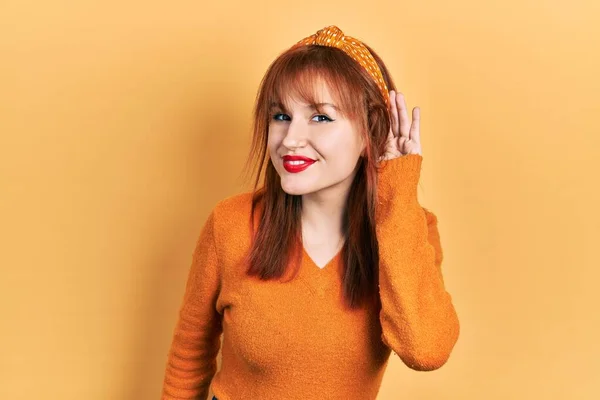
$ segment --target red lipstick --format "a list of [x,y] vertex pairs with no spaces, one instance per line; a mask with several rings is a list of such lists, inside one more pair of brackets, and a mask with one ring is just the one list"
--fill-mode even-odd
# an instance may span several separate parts
[[304,156],[294,155],[287,155],[282,157],[283,161],[283,165],[286,170],[291,173],[298,173],[303,171],[316,162],[317,161]]

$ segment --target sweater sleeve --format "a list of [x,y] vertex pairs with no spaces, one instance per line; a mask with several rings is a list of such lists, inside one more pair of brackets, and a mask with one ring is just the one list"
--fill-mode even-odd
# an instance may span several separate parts
[[419,205],[417,198],[417,188],[422,161],[422,155],[411,154],[384,161],[378,174],[378,201],[376,215],[380,259],[379,272],[379,288],[381,303],[380,318],[383,342],[394,351],[409,368],[422,371],[437,369],[446,363],[459,336],[459,321],[450,295],[445,289],[441,269],[442,253],[435,215]]
[[217,255],[216,251],[213,227],[214,223],[214,211],[209,216],[200,234],[194,251],[183,298],[168,357],[162,392],[162,400],[203,399],[207,397],[210,383],[217,369],[216,358],[220,348],[220,336],[222,332],[221,318],[216,309],[216,301],[220,286]]

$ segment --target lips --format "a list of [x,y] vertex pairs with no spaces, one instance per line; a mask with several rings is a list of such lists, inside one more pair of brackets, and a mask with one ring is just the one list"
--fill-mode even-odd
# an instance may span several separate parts
[[303,171],[316,162],[317,161],[304,156],[294,155],[287,155],[282,157],[283,161],[283,165],[286,170],[291,173],[297,173]]

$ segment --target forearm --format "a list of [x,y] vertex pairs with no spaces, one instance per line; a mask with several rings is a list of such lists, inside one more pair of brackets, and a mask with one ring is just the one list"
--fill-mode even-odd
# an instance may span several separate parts
[[394,350],[407,366],[419,370],[429,370],[438,368],[446,362],[457,340],[459,332],[459,322],[450,294],[446,291],[439,265],[436,265],[436,252],[441,252],[439,241],[431,244],[426,213],[417,200],[416,191],[421,161],[420,156],[410,156],[403,160],[395,160],[387,166],[390,170],[383,172],[380,194],[381,213],[377,225],[380,258],[379,273],[381,306],[380,319],[383,333],[381,338],[390,348]]
[[216,358],[220,348],[220,337],[222,330],[222,324],[221,319],[215,308],[219,287],[218,263],[213,234],[213,213],[208,219],[197,242],[187,280],[185,292],[174,333],[168,357],[163,386],[162,400],[174,400],[206,398],[211,380],[216,372],[217,368]]

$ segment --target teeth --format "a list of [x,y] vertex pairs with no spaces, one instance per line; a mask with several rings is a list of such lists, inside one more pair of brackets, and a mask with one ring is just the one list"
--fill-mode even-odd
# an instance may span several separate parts
[[286,163],[290,164],[291,165],[302,165],[306,163],[307,162],[303,161],[299,160],[300,161],[287,161]]

